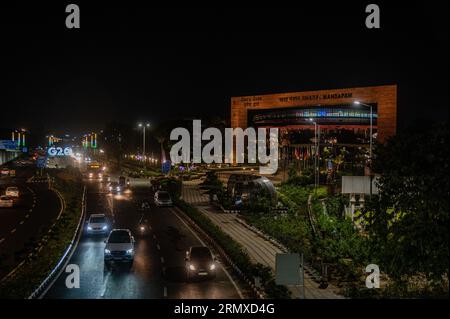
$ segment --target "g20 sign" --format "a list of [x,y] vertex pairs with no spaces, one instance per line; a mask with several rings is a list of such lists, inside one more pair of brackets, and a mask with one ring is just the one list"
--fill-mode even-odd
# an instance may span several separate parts
[[47,152],[49,156],[71,156],[72,154],[72,149],[69,147],[63,147],[65,148],[59,147],[50,147]]

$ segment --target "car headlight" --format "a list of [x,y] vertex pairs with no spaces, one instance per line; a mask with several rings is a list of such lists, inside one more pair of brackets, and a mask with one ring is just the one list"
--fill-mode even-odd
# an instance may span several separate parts
[[128,254],[132,254],[134,250],[132,249],[130,249],[125,252]]
[[214,263],[210,265],[210,270],[215,270],[216,267]]
[[87,227],[88,230],[92,230],[92,227],[90,226]]
[[102,230],[107,230],[108,227],[106,225],[102,227]]
[[190,264],[189,267],[190,270],[195,271],[196,268],[195,267],[193,264]]
[[105,254],[109,254],[112,252],[108,249],[105,249],[104,252]]
[[143,231],[145,231],[145,226],[140,226],[140,230]]

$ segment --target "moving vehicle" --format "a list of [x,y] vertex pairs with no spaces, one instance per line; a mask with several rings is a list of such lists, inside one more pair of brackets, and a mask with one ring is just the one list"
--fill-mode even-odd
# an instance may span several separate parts
[[141,209],[143,211],[150,211],[151,209],[150,205],[149,203],[145,201],[146,202],[142,202],[140,210]]
[[13,199],[10,197],[5,195],[1,195],[3,196],[0,196],[0,207],[13,207],[14,203]]
[[157,191],[154,196],[154,201],[156,206],[160,207],[165,206],[173,206],[173,203],[171,198],[168,192],[166,191]]
[[86,229],[88,234],[92,235],[99,234],[107,234],[109,229],[109,224],[105,214],[91,214],[88,221],[87,222],[87,227]]
[[108,188],[110,193],[117,194],[121,192],[123,188],[120,186],[118,182],[111,182],[110,184],[109,182]]
[[105,266],[108,267],[111,262],[124,262],[130,265],[133,263],[134,257],[134,248],[135,240],[131,233],[129,229],[113,229],[110,233],[107,239],[105,240],[104,259]]
[[130,182],[129,178],[127,178],[124,176],[119,176],[119,185],[123,188],[130,187]]
[[11,187],[7,187],[5,193],[5,195],[10,197],[14,197],[18,198],[19,196],[19,192],[18,187],[12,186]]
[[109,183],[111,180],[109,175],[100,173],[99,172],[99,176],[101,174],[100,181],[100,182],[105,183]]
[[140,219],[138,224],[138,228],[137,230],[139,235],[142,236],[146,236],[150,234],[150,230],[149,223],[148,219],[143,214]]
[[204,246],[192,246],[186,253],[186,257],[185,259],[186,263],[187,279],[190,280],[194,278],[204,277],[207,278],[214,278],[216,275],[216,262],[209,248]]

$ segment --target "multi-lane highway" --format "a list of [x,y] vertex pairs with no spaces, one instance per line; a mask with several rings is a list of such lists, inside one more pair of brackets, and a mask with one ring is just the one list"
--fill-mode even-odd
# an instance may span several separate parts
[[[229,272],[223,264],[219,263],[216,279],[191,282],[186,280],[185,271],[185,253],[190,246],[204,245],[202,241],[180,216],[174,208],[160,208],[154,207],[149,183],[132,182],[132,191],[128,194],[116,195],[107,194],[106,186],[96,181],[87,182],[87,216],[94,213],[104,213],[112,220],[114,228],[127,228],[132,231],[136,240],[134,264],[131,268],[116,266],[111,269],[105,269],[103,260],[104,256],[105,237],[96,237],[88,236],[84,231],[77,248],[68,264],[78,264],[80,271],[80,288],[67,288],[65,283],[67,275],[64,271],[47,292],[44,298],[173,298],[180,299],[197,298],[201,299],[214,298],[240,298],[245,297]],[[143,213],[148,220],[150,227],[149,233],[145,236],[139,236],[138,225]],[[147,212],[141,212],[140,207],[143,200],[151,203],[151,210]]]
[[17,186],[21,197],[17,200],[12,208],[0,207],[0,280],[24,260],[26,256],[41,237],[43,231],[49,228],[60,212],[61,208],[60,200],[54,192],[49,189],[47,182],[39,183],[26,183],[35,171],[31,166],[23,167],[15,167],[16,171],[16,177],[2,177],[0,180],[0,193],[4,194],[6,187],[11,186]]

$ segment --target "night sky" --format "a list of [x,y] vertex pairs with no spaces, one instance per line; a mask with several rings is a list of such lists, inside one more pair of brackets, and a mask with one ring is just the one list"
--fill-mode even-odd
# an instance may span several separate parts
[[196,117],[201,119],[216,116],[229,117],[230,96],[390,84],[398,84],[399,127],[412,125],[417,118],[427,123],[448,118],[449,62],[448,1],[415,3],[392,1],[390,5],[380,2],[381,16],[381,30],[365,29],[365,2],[331,6],[327,2],[295,8],[169,8],[133,7],[128,1],[112,8],[109,2],[97,7],[79,2],[81,13],[81,30],[65,29],[65,3],[43,6],[39,4],[0,8],[1,104],[0,128],[43,127],[49,130],[75,132],[102,129],[106,122],[114,120],[132,124],[144,119],[154,123],[173,118]]

